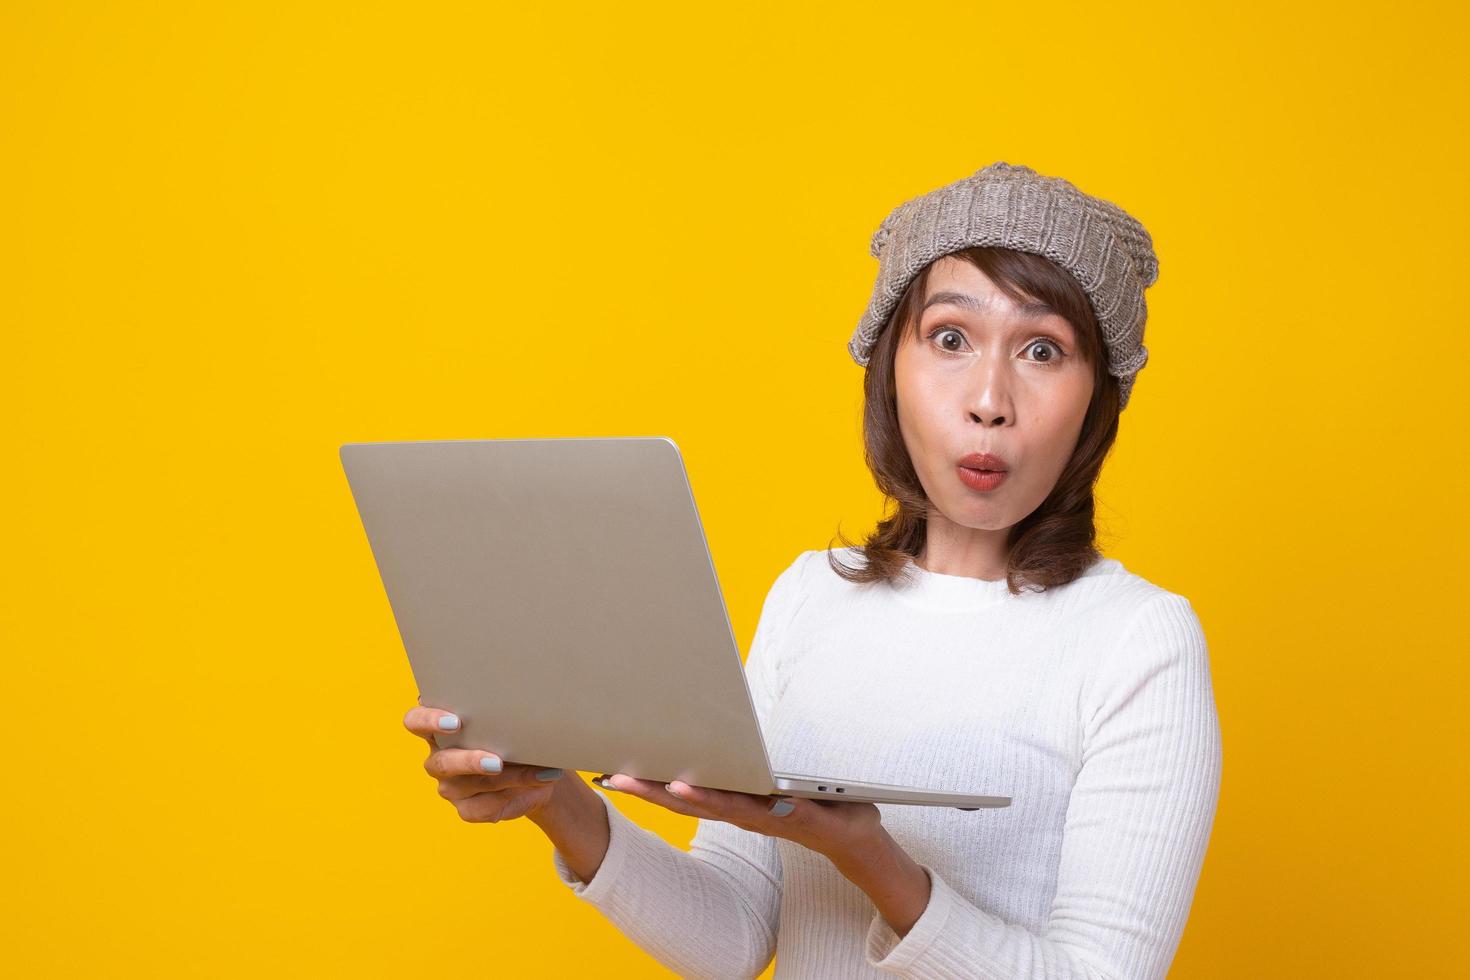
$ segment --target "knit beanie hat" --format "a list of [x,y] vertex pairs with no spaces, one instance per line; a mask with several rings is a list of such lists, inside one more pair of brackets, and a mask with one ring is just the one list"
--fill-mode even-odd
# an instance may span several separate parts
[[1149,234],[1140,223],[1111,202],[1084,194],[1067,180],[1041,175],[1029,167],[996,162],[961,180],[896,206],[871,238],[870,254],[879,260],[878,276],[870,302],[847,346],[856,363],[866,366],[876,341],[909,283],[925,266],[944,255],[974,246],[998,246],[1045,256],[1072,274],[1086,293],[1100,325],[1108,356],[1108,372],[1119,380],[1120,410],[1127,405],[1136,374],[1149,358],[1142,340],[1147,314],[1144,290],[1158,279],[1158,263]]

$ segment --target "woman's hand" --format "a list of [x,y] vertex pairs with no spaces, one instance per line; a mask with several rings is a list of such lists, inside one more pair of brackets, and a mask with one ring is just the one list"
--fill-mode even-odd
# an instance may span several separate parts
[[641,780],[619,773],[598,781],[610,787],[686,815],[727,822],[748,831],[790,840],[828,857],[841,867],[849,864],[887,837],[881,826],[881,813],[874,804],[862,802],[829,802],[803,798],[762,796],[693,786],[678,780],[665,784],[655,781]]
[[517,764],[506,764],[493,753],[482,750],[459,748],[439,749],[433,738],[433,733],[459,730],[459,719],[451,712],[421,705],[411,709],[404,717],[405,728],[428,741],[431,751],[424,764],[425,771],[438,781],[439,795],[452,803],[463,820],[474,823],[493,823],[539,813],[551,803],[564,771]]
[[728,822],[747,830],[791,840],[828,857],[837,869],[871,898],[876,908],[901,937],[906,934],[927,907],[932,889],[928,873],[903,850],[881,825],[881,813],[872,803],[823,801],[801,798],[782,797],[776,802],[793,806],[774,813],[772,797],[695,787],[677,780],[668,784],[632,778],[624,774],[616,774],[597,781],[683,814]]

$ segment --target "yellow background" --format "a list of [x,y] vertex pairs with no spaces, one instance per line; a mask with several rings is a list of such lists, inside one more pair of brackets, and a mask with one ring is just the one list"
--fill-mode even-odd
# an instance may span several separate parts
[[[895,204],[999,160],[1022,163],[1118,202],[1151,229],[1162,264],[1146,336],[1151,351],[1100,489],[1106,553],[1195,604],[1210,642],[1226,765],[1215,831],[1174,977],[1452,977],[1466,963],[1466,662],[1465,159],[1461,21],[1450,5],[805,5],[357,4],[4,4],[0,9],[0,419],[4,420],[0,586],[6,758],[2,968],[16,976],[661,975],[663,971],[553,877],[549,845],[530,824],[465,825],[421,769],[425,746],[400,727],[416,689],[336,453],[343,441],[668,434],[682,446],[743,651],[772,578],[798,552],[871,528],[881,504],[860,456],[861,372],[844,350],[875,276],[868,235]],[[624,797],[626,813],[683,847],[693,821]]]

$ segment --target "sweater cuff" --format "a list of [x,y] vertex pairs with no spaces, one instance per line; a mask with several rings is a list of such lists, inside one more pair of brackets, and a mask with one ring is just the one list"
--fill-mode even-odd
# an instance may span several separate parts
[[930,897],[926,908],[906,934],[901,938],[880,913],[875,912],[866,935],[865,950],[868,963],[871,967],[897,973],[908,970],[926,957],[938,946],[943,946],[942,937],[953,912],[964,899],[930,866],[920,863],[930,879]]
[[559,878],[572,889],[573,894],[595,905],[603,902],[614,887],[633,844],[633,834],[640,829],[614,805],[606,794],[593,790],[603,803],[607,813],[610,835],[608,850],[591,882],[583,882],[572,871],[559,851],[553,847],[553,864]]

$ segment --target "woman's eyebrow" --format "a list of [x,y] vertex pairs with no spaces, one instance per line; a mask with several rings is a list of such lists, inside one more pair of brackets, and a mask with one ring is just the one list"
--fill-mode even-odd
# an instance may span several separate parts
[[[943,291],[932,294],[926,301],[923,310],[942,303],[958,306],[978,315],[984,315],[991,310],[992,304],[984,302],[970,294],[951,291]],[[1037,300],[1026,300],[1017,303],[1016,312],[1020,317],[1028,319],[1041,319],[1057,312],[1047,304]]]

